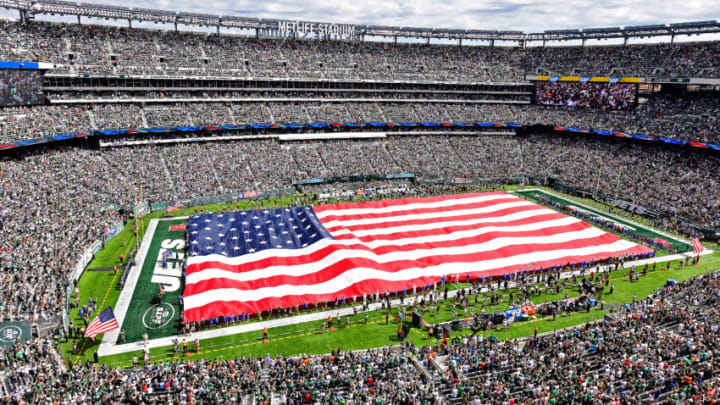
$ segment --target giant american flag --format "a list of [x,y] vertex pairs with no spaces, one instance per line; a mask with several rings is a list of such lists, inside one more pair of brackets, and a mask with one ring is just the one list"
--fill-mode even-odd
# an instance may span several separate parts
[[272,309],[408,289],[451,280],[485,277],[576,263],[605,260],[610,257],[653,254],[650,248],[627,241],[574,218],[502,192],[443,196],[259,210],[193,216],[189,222],[189,249],[184,296],[185,321],[189,322],[221,316],[255,313]]

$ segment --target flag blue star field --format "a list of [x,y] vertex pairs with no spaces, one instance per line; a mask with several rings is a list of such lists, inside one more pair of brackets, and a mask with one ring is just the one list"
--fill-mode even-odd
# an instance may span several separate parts
[[294,249],[306,247],[324,238],[333,238],[330,234],[319,222],[312,208],[307,207],[270,209],[195,216],[189,220],[189,230],[190,236],[189,253],[191,257],[197,256],[220,255],[227,257],[234,257],[262,251],[268,249]]
[[259,210],[193,216],[188,223],[189,250],[183,303],[187,322],[223,316],[250,314],[272,309],[394,291],[423,287],[446,280],[464,280],[583,262],[596,262],[612,257],[654,254],[650,248],[627,241],[592,226],[580,220],[501,192],[496,192],[302,207]]

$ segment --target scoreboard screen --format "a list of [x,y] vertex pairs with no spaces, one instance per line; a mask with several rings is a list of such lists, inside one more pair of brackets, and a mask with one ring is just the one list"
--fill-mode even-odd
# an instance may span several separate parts
[[44,103],[44,97],[42,89],[42,72],[38,70],[22,69],[0,69],[0,107],[40,104]]
[[582,108],[597,108],[617,110],[626,110],[634,108],[637,102],[638,85],[633,83],[597,83],[589,82],[585,83],[573,82],[543,82],[536,82],[535,93],[535,103],[543,105],[568,106]]

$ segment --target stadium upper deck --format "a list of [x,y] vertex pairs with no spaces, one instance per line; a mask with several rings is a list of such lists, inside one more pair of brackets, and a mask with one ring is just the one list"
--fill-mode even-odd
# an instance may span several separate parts
[[[26,19],[18,22],[5,22],[0,26],[2,45],[0,55],[1,59],[48,62],[54,65],[53,73],[116,75],[189,76],[218,76],[238,78],[259,78],[350,80],[372,80],[466,82],[523,82],[527,74],[575,74],[601,76],[638,76],[664,79],[678,77],[718,78],[720,62],[718,42],[683,44],[668,43],[647,45],[546,48],[401,44],[354,41],[301,40],[270,37],[279,35],[277,30],[255,37],[126,28],[114,26],[92,26],[76,24],[55,24],[33,21],[25,24]],[[676,34],[692,32],[704,33],[716,31],[720,26],[714,22],[697,23],[694,31],[666,28],[662,31],[673,39]],[[560,35],[516,34],[523,44],[536,38],[569,39]],[[575,38],[599,38],[593,29],[575,33]],[[656,35],[630,28],[621,32],[626,39],[633,35]],[[10,7],[14,1],[0,1],[0,6]],[[613,38],[620,34],[608,31],[604,35]]]

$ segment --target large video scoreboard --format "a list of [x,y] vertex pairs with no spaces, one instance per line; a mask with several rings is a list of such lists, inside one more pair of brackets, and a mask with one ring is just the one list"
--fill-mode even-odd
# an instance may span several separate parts
[[34,63],[14,62],[0,61],[0,107],[16,106],[40,104],[44,103],[44,99],[42,81],[45,67],[41,66],[46,64]]
[[541,105],[565,106],[581,108],[593,108],[619,110],[628,110],[637,106],[638,84],[637,78],[582,77],[574,76],[538,76],[535,86],[534,102]]

